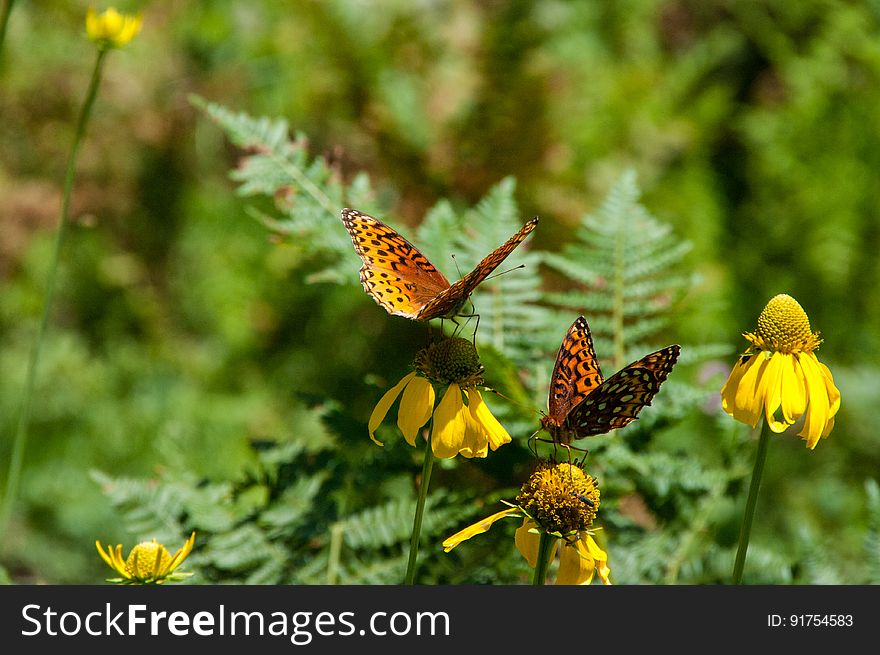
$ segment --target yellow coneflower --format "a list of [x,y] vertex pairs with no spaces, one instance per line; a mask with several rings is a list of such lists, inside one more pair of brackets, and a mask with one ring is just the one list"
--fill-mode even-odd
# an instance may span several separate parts
[[723,409],[737,420],[755,428],[763,412],[770,430],[780,434],[804,416],[803,426],[798,434],[805,440],[808,448],[813,449],[821,438],[827,437],[833,428],[835,416],[840,406],[840,394],[834,383],[830,370],[818,360],[814,352],[821,342],[818,332],[812,332],[807,314],[795,299],[785,294],[779,294],[769,301],[758,318],[758,329],[753,333],[747,331],[744,335],[751,345],[739,359],[721,391]]
[[106,551],[96,539],[96,547],[102,559],[122,577],[109,579],[107,581],[122,584],[160,584],[182,580],[193,573],[175,571],[191,552],[195,539],[194,531],[181,548],[171,555],[164,545],[157,543],[156,539],[137,544],[126,559],[122,559],[122,544],[117,544],[114,548],[108,545]]
[[523,518],[522,524],[515,532],[515,545],[531,567],[535,568],[534,584],[543,584],[549,563],[555,556],[560,542],[559,563],[555,583],[559,585],[577,585],[590,584],[596,573],[604,584],[611,584],[607,555],[594,540],[591,528],[599,507],[600,497],[599,489],[594,479],[577,466],[565,463],[542,462],[521,488],[516,500],[517,504],[478,521],[446,539],[442,544],[445,552],[449,552],[464,541],[489,530],[496,521],[506,517]]
[[811,330],[808,316],[798,302],[787,294],[778,294],[769,301],[759,315],[757,331],[743,333],[750,345],[735,365],[721,391],[722,408],[734,418],[755,428],[763,415],[765,420],[758,443],[733,570],[733,580],[736,585],[742,582],[745,561],[763,468],[768,448],[770,432],[781,433],[803,418],[803,424],[798,433],[806,442],[807,449],[814,449],[819,440],[830,435],[840,405],[841,397],[828,367],[819,362],[814,352],[821,342],[818,333]]
[[[490,411],[477,388],[482,381],[483,368],[472,342],[462,338],[448,338],[430,345],[417,354],[414,365],[415,369],[382,396],[372,412],[368,424],[370,438],[379,445],[383,445],[374,435],[396,399],[400,397],[397,424],[407,442],[415,447],[417,432],[433,418],[431,441],[434,457],[451,458],[459,454],[465,457],[486,457],[489,451],[511,441],[511,437]],[[446,388],[439,403],[434,407],[436,395],[433,384]]]

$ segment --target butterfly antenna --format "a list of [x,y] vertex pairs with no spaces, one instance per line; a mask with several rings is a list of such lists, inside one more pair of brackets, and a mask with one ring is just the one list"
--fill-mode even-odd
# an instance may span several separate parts
[[454,253],[450,255],[454,262],[456,267],[459,279],[463,277],[461,273],[461,271],[456,258],[456,256]]
[[[534,409],[524,404],[516,401],[500,392],[492,387],[484,386],[483,389],[488,392],[492,393],[505,399],[509,402],[523,409],[529,410]],[[538,410],[533,410],[539,415],[543,414]],[[536,434],[540,432],[540,428],[534,433]]]
[[484,282],[500,276],[511,272],[520,269],[527,267],[524,263],[509,269],[492,274],[484,279]]

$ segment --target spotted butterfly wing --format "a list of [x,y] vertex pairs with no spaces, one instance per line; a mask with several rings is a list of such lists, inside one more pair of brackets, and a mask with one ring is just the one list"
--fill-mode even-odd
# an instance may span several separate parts
[[508,240],[487,256],[469,273],[453,284],[409,241],[378,219],[353,209],[345,208],[342,212],[342,220],[363,263],[360,273],[360,280],[366,292],[390,314],[421,321],[457,315],[475,289],[526,237],[536,226],[539,219],[533,218]]
[[541,419],[542,425],[551,435],[553,441],[564,445],[579,439],[600,434],[625,426],[636,419],[643,407],[649,405],[675,364],[680,352],[680,346],[672,345],[650,354],[622,369],[606,380],[601,375],[588,325],[584,317],[579,317],[569,329],[559,351],[551,380],[547,415]]

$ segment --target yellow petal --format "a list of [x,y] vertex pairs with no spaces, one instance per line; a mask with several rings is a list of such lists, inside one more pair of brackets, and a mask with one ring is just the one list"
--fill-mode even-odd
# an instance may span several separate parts
[[595,570],[595,562],[589,552],[582,544],[579,539],[575,544],[564,544],[560,553],[560,562],[556,581],[556,585],[584,585],[591,583]]
[[[536,566],[538,553],[540,535],[530,530],[536,528],[536,524],[527,518],[524,518],[523,523],[515,532],[515,544],[518,550],[533,569]],[[550,560],[554,557],[558,544],[558,539],[555,539],[552,548],[552,552],[549,556]]]
[[744,374],[748,367],[748,363],[754,356],[750,356],[743,363],[743,357],[738,359],[721,390],[722,408],[728,413],[733,415],[735,404],[735,399],[736,391]]
[[608,554],[600,548],[591,535],[587,534],[585,538],[581,540],[580,544],[585,548],[593,559],[599,576],[604,585],[612,585],[609,578],[611,572],[608,563]]
[[820,362],[816,358],[816,362],[823,374],[827,392],[830,403],[829,412],[833,418],[839,410],[841,397],[839,391],[835,385],[833,379],[830,369],[824,364]]
[[113,561],[113,568],[126,577],[131,577],[125,566],[126,561],[122,556],[122,545],[118,543],[114,550],[110,550],[108,546],[108,551]]
[[765,416],[771,430],[777,433],[782,432],[788,428],[790,423],[776,421],[775,414],[781,404],[781,378],[783,369],[787,361],[793,360],[793,356],[778,352],[774,352],[768,361],[759,383],[758,392],[758,397],[764,399],[764,410]]
[[104,560],[106,564],[112,568],[115,568],[113,561],[111,557],[112,552],[112,548],[108,546],[106,554],[98,540],[96,540],[95,544],[100,556]]
[[172,557],[164,574],[168,574],[174,571],[186,558],[190,553],[193,547],[195,539],[195,531],[193,531],[190,536],[184,544]]
[[733,396],[733,404],[728,410],[736,420],[755,427],[761,416],[763,403],[761,398],[758,394],[758,387],[762,372],[766,366],[767,360],[762,352],[760,352],[748,358],[744,363],[737,364],[744,369],[739,375],[738,384],[728,392]]
[[477,389],[471,389],[468,394],[469,402],[469,409],[474,421],[480,425],[485,431],[489,445],[493,451],[502,445],[510,442],[511,438],[509,434],[491,412]]
[[434,455],[439,458],[451,458],[459,454],[464,444],[465,433],[467,428],[467,410],[463,403],[461,390],[457,384],[450,384],[434,413],[434,421],[432,437],[432,444]]
[[467,527],[443,541],[442,545],[445,552],[448,552],[464,541],[476,535],[488,531],[494,522],[504,517],[519,513],[518,508],[508,508],[483,519],[480,521]]
[[795,357],[787,357],[782,368],[780,381],[781,393],[781,405],[784,420],[790,425],[797,421],[804,412],[807,404],[806,389],[801,369]]
[[799,361],[803,370],[807,391],[808,403],[804,425],[799,433],[807,442],[806,446],[810,449],[814,448],[822,436],[826,436],[830,433],[829,422],[833,420],[830,409],[831,407],[823,371],[819,366],[818,361],[813,353],[800,353]]
[[462,417],[464,424],[464,433],[461,446],[458,453],[468,458],[483,458],[487,456],[489,449],[489,437],[488,432],[480,422],[473,415],[471,404],[471,395],[475,390],[471,389],[463,392],[469,401],[467,406],[462,411]]
[[104,36],[108,38],[118,35],[122,28],[124,21],[123,17],[116,9],[111,7],[105,11],[102,15],[104,30]]
[[405,388],[400,403],[398,413],[398,425],[407,441],[411,446],[415,446],[415,439],[419,429],[428,422],[433,410],[435,395],[434,388],[426,378],[415,376]]
[[86,22],[86,31],[89,38],[93,40],[99,40],[102,36],[100,31],[101,29],[100,19],[94,9],[95,8],[90,7],[87,11]]
[[377,444],[381,446],[384,444],[375,438],[375,431],[384,419],[392,404],[411,380],[416,377],[416,373],[412,372],[406,376],[396,385],[384,394],[375,407],[371,415],[368,423],[368,427],[370,438]]

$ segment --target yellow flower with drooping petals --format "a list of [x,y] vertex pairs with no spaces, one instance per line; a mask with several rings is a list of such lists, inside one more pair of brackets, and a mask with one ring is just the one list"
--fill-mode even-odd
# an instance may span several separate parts
[[818,332],[812,332],[807,314],[795,299],[785,294],[779,294],[769,301],[759,316],[757,331],[742,335],[752,344],[737,362],[721,391],[722,408],[735,419],[754,428],[763,414],[771,430],[780,434],[804,416],[803,425],[798,433],[805,441],[808,448],[813,449],[821,438],[828,437],[834,425],[835,416],[840,406],[840,393],[827,366],[819,362],[814,352],[821,342]]
[[537,564],[539,543],[541,532],[556,537],[550,557],[555,557],[560,541],[559,564],[555,581],[557,585],[590,585],[596,573],[604,584],[611,584],[607,553],[598,546],[590,529],[597,514],[600,500],[599,490],[594,479],[577,466],[566,463],[543,462],[522,487],[517,499],[517,504],[478,521],[446,539],[442,545],[446,553],[471,537],[487,532],[496,521],[508,517],[523,518],[523,523],[515,532],[515,546],[533,569]]
[[169,581],[181,581],[193,573],[175,571],[191,552],[195,538],[195,531],[189,538],[172,556],[165,547],[154,539],[148,542],[141,542],[132,549],[127,559],[122,559],[122,544],[117,544],[115,548],[108,546],[105,550],[99,541],[94,542],[102,560],[122,577],[109,579],[107,581],[123,584],[162,584]]
[[142,15],[135,15],[123,14],[111,7],[99,14],[91,7],[87,10],[86,23],[86,30],[88,38],[103,48],[122,47],[129,43],[140,31],[142,24]]
[[[431,439],[433,454],[440,458],[452,458],[459,454],[465,457],[486,457],[489,451],[511,441],[511,437],[490,411],[477,388],[481,382],[483,369],[472,343],[466,339],[448,338],[430,345],[418,353],[415,360],[416,369],[383,395],[372,412],[368,424],[370,438],[379,445],[383,445],[374,434],[396,400],[400,397],[397,419],[397,424],[407,442],[414,447],[420,429],[433,419]],[[435,406],[436,394],[432,383],[447,386],[439,403]]]

